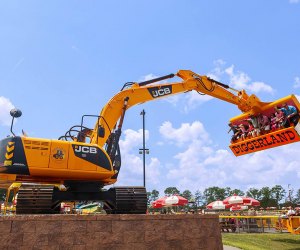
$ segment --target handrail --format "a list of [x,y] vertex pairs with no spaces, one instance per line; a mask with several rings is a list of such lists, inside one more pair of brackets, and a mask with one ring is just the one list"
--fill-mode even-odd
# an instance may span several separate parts
[[223,232],[225,228],[228,233],[230,228],[232,232],[240,232],[242,227],[242,231],[251,232],[256,231],[265,232],[265,226],[270,229],[273,228],[281,232],[284,230],[286,230],[292,234],[300,234],[300,216],[294,216],[284,217],[280,215],[274,216],[276,215],[219,215],[219,219],[236,219],[232,221],[227,220],[225,221],[220,221],[220,225]]

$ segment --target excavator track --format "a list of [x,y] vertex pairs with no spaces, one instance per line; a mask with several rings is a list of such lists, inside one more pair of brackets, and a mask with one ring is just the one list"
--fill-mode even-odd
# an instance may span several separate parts
[[110,214],[145,214],[147,209],[147,196],[146,189],[143,187],[114,187],[116,188],[111,188],[109,191],[113,193],[113,197],[114,197],[113,201],[107,202],[105,202],[104,208],[107,213]]
[[16,207],[16,214],[46,214],[59,213],[59,208],[60,202],[53,202],[53,192],[55,187],[50,185],[23,185],[19,188]]

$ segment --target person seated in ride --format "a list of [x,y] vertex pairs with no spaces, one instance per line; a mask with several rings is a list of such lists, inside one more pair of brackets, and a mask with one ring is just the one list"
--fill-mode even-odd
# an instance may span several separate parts
[[298,207],[296,207],[295,210],[295,216],[300,216],[300,208]]
[[277,119],[275,115],[275,113],[272,113],[270,116],[270,120],[271,130],[274,131],[277,129]]
[[257,117],[253,115],[249,115],[249,118],[245,120],[247,121],[250,121],[252,124],[254,128],[251,133],[251,136],[254,137],[259,136],[260,134],[260,125],[258,117]]
[[228,124],[230,128],[228,132],[228,134],[231,130],[233,133],[233,134],[231,138],[231,143],[232,143],[236,142],[239,138],[240,134],[241,136],[241,131],[238,125],[235,125],[231,123]]
[[254,129],[254,127],[251,121],[249,120],[247,120],[248,124],[247,134],[247,138],[249,138],[253,137]]
[[241,139],[244,140],[245,140],[245,139],[247,136],[247,129],[245,125],[244,124],[240,124],[239,127],[241,131]]
[[288,211],[287,212],[287,216],[294,216],[295,214],[295,210],[292,210],[294,209],[290,206]]
[[288,219],[286,218],[288,218],[287,211],[282,211],[282,214],[281,212],[280,218]]
[[277,128],[282,128],[284,124],[285,116],[283,112],[283,111],[280,110],[279,107],[275,107],[275,111],[276,111],[275,113]]
[[[284,114],[285,115],[284,126],[286,128],[292,126],[296,126],[299,120],[299,115],[297,109],[293,106],[286,103],[284,103],[281,108],[279,108]],[[276,106],[275,108],[277,108]]]
[[258,119],[260,127],[262,133],[265,134],[269,132],[270,130],[270,123],[269,119],[266,115],[262,114],[259,114],[258,117]]

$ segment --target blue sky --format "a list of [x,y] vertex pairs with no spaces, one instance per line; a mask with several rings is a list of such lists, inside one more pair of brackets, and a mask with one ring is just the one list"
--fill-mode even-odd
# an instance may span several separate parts
[[[23,128],[30,136],[44,138],[57,138],[73,125],[80,124],[81,114],[98,114],[109,99],[120,90],[124,82],[139,81],[176,72],[180,69],[188,69],[203,75],[209,75],[229,85],[257,95],[264,101],[272,101],[290,94],[299,94],[300,78],[300,0],[252,1],[217,0],[207,1],[154,1],[0,1],[0,137],[8,136],[10,123],[9,110],[13,107],[21,108],[23,115],[16,123],[15,130],[19,135]],[[123,164],[117,185],[142,185],[142,157],[137,153],[142,144],[142,121],[140,113],[143,108],[146,112],[147,146],[150,150],[147,160],[147,188],[162,190],[169,186],[176,186],[182,191],[189,188],[192,192],[216,185],[222,187],[228,186],[243,189],[279,184],[286,188],[290,184],[295,189],[300,188],[300,169],[298,163],[300,159],[300,144],[294,144],[237,158],[229,151],[228,120],[239,113],[236,107],[226,102],[193,94],[184,94],[137,106],[128,110],[125,120],[121,144],[123,156]]]

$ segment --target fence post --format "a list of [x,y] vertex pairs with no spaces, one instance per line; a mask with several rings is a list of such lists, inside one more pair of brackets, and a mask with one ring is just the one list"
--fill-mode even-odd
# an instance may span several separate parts
[[247,221],[247,225],[248,233],[250,233],[250,229],[249,225],[250,219],[248,218],[245,220]]

